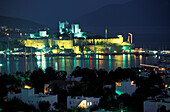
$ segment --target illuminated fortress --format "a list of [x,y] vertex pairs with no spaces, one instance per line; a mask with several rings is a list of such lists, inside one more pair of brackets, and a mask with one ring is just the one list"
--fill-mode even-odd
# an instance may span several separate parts
[[[67,22],[59,22],[59,32],[60,34],[69,33],[69,32],[75,35],[73,36],[78,38],[69,39],[65,39],[65,38],[61,36],[58,38],[50,38],[46,31],[40,31],[38,36],[34,35],[35,34],[30,34],[30,38],[26,39],[25,42],[25,46],[28,47],[33,47],[39,49],[51,49],[53,53],[63,53],[67,52],[78,53],[84,52],[85,53],[92,53],[90,52],[97,53],[101,53],[110,52],[108,53],[115,52],[120,52],[123,50],[130,50],[130,49],[132,45],[132,35],[133,34],[129,33],[128,40],[124,42],[123,40],[124,40],[122,35],[117,35],[117,37],[113,38],[106,38],[106,37],[99,39],[86,39],[85,35],[83,35],[87,32],[81,32],[80,27],[79,29],[79,24],[72,24],[70,30],[68,26],[70,24]],[[82,39],[79,39],[80,38]]]

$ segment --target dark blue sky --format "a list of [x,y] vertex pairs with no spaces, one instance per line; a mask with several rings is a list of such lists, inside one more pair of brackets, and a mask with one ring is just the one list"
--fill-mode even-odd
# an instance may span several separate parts
[[132,0],[1,0],[0,7],[0,15],[3,16],[9,16],[13,17],[22,18],[30,20],[43,24],[53,26],[57,25],[59,20],[67,20],[69,21],[85,14],[89,13],[109,4],[122,4]]
[[[141,47],[144,45],[151,48],[164,48],[162,47],[170,48],[170,24],[169,20],[170,18],[169,14],[170,10],[169,5],[170,7],[170,1],[168,0],[109,0],[0,0],[0,16],[7,16],[19,18],[23,18],[29,20],[42,24],[49,26],[54,26],[52,27],[58,28],[58,21],[64,21],[66,20],[72,23],[76,22],[75,20],[80,17],[85,22],[79,22],[83,31],[89,31],[98,34],[104,35],[105,28],[108,28],[108,36],[114,36],[117,34],[123,34],[126,40],[128,32],[134,33],[134,41],[136,45]],[[126,10],[132,13],[127,15]],[[112,5],[115,4],[123,4],[126,6],[120,5]],[[103,27],[100,23],[107,24]],[[96,23],[95,25],[91,25],[91,23]],[[96,26],[96,24],[98,25],[100,24],[100,27]],[[111,7],[109,7],[109,4],[112,4]],[[116,22],[120,20],[122,22]],[[119,25],[123,24],[124,26]],[[108,26],[111,25],[111,27]]]

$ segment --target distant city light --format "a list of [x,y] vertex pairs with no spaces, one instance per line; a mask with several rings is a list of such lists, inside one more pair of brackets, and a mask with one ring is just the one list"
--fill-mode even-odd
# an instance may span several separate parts
[[158,68],[158,66],[148,65],[144,64],[140,64],[140,66],[144,66],[151,67]]

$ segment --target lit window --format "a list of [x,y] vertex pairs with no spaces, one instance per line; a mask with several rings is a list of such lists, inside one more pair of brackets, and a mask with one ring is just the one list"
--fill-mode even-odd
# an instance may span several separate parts
[[117,83],[116,81],[116,86],[121,86],[121,83]]
[[24,88],[31,89],[31,87],[27,85],[25,85]]
[[132,82],[131,80],[131,85],[135,85],[133,80]]

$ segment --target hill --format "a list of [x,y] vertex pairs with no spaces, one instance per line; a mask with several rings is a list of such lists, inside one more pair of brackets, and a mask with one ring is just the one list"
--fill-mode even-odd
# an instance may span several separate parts
[[97,10],[91,13],[84,15],[74,20],[81,24],[87,26],[170,26],[170,14],[169,16],[170,10],[170,1],[168,0],[132,0],[132,1],[125,4],[114,4],[108,5]]
[[31,31],[36,31],[40,28],[42,28],[46,26],[42,25],[39,24],[28,20],[16,18],[3,16],[0,16],[0,26],[7,26],[11,28],[18,28],[22,30],[22,31],[31,32],[29,31],[33,32]]

